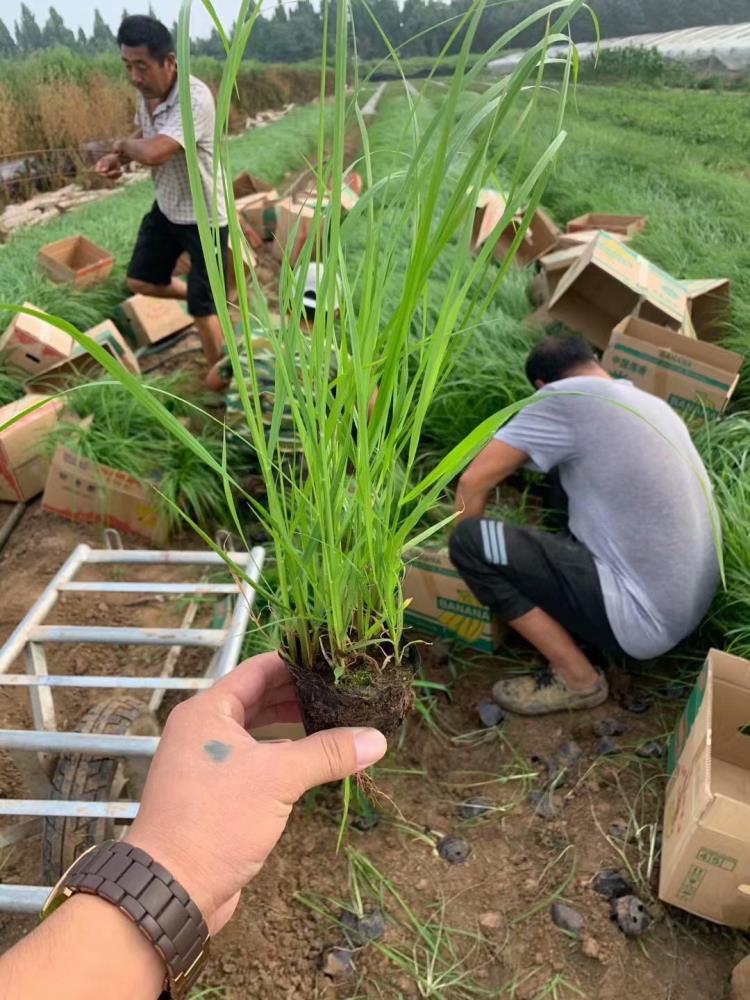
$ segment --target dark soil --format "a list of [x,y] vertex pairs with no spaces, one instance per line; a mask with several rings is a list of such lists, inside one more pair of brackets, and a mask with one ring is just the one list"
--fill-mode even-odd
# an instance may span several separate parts
[[[482,728],[475,709],[505,665],[486,657],[425,666],[428,678],[450,685],[452,700],[433,705],[431,729],[412,712],[403,737],[375,773],[380,824],[360,832],[352,823],[340,853],[335,852],[342,797],[335,785],[319,790],[298,806],[281,843],[258,878],[246,890],[234,921],[218,936],[202,983],[227,1000],[299,1000],[305,998],[396,1000],[429,996],[438,1000],[458,1000],[471,995],[524,1000],[577,1000],[725,1000],[732,966],[749,950],[742,937],[658,904],[654,893],[656,870],[649,867],[649,834],[660,823],[664,762],[637,758],[634,747],[667,734],[681,706],[658,699],[643,716],[628,716],[623,757],[597,758],[591,723],[617,712],[613,705],[603,706],[586,717],[562,715],[529,720],[509,716],[496,730]],[[3,589],[0,636],[2,642],[77,542],[102,543],[95,530],[47,516],[33,504],[0,560]],[[356,910],[352,878],[355,858],[364,858],[388,880],[389,889],[358,882],[365,913],[379,907],[385,917],[385,937],[352,950],[351,972],[338,979],[326,975],[321,957],[327,944],[348,947],[339,919],[342,910]],[[86,604],[81,594],[68,597],[53,616],[55,621],[167,625],[182,613],[168,601],[133,604],[134,594]],[[606,867],[625,872],[655,922],[638,940],[626,937],[612,918],[610,901],[593,890],[593,878]],[[67,648],[55,670],[156,671],[165,650],[149,661],[142,648],[78,647]],[[584,752],[556,794],[560,815],[548,821],[535,815],[527,793],[545,786],[547,771],[528,763],[532,755],[549,760],[572,738]],[[3,881],[35,884],[40,878],[41,846],[37,837],[17,844],[0,855]],[[27,692],[15,690],[0,694],[0,725],[13,728],[31,725]],[[443,928],[431,992],[418,990],[414,962],[425,978],[431,961],[427,946],[406,910],[424,927]],[[576,908],[586,922],[577,942],[551,924],[550,907],[555,898]],[[96,692],[66,691],[60,703],[60,726],[69,727],[97,697]],[[5,948],[34,925],[34,918],[0,914],[0,946]],[[436,846],[441,837],[461,837],[472,849],[466,862],[452,865],[440,857]],[[0,786],[5,797],[24,794],[14,766],[0,755]],[[457,805],[481,795],[494,806],[482,818],[459,820]],[[200,652],[184,652],[177,672],[197,676],[205,667]],[[607,831],[617,821],[631,831],[625,843],[608,840]],[[189,548],[197,543],[188,536],[174,545]],[[403,968],[394,960],[397,954],[409,960]],[[142,579],[155,578],[154,570],[144,570]],[[486,993],[468,993],[470,984]]]

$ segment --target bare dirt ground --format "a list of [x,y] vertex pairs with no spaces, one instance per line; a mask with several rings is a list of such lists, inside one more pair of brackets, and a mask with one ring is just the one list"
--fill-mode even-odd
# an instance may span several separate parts
[[[374,775],[381,793],[379,825],[366,833],[350,827],[341,852],[335,853],[341,798],[337,787],[325,788],[300,805],[267,868],[245,892],[235,920],[219,937],[202,982],[227,1000],[314,998],[413,998],[511,997],[517,1000],[588,997],[600,1000],[716,1000],[726,997],[729,972],[746,948],[739,936],[656,904],[648,858],[653,824],[659,821],[664,762],[641,760],[632,750],[648,739],[664,739],[679,708],[669,700],[656,701],[644,716],[631,715],[610,703],[584,717],[561,715],[539,720],[508,719],[497,731],[482,731],[475,712],[501,665],[485,657],[427,664],[428,676],[451,687],[452,702],[440,695],[433,712],[434,732],[414,716],[401,743]],[[101,544],[96,530],[62,521],[32,505],[1,558],[0,643],[4,640],[76,543]],[[336,920],[343,907],[354,905],[353,873],[369,862],[388,882],[357,880],[365,904],[383,907],[386,933],[377,943],[355,949],[352,973],[339,982],[319,969],[322,949],[346,940]],[[92,601],[70,594],[56,611],[51,621],[168,625],[180,618],[180,606],[127,595]],[[656,922],[644,938],[628,941],[610,919],[608,902],[590,888],[591,877],[604,866],[625,869],[625,859]],[[165,651],[65,646],[56,651],[51,663],[60,671],[156,671]],[[527,795],[543,785],[541,765],[530,758],[547,757],[571,738],[585,751],[556,796],[562,814],[549,821],[535,815]],[[4,882],[39,882],[39,838],[10,847],[0,860]],[[596,757],[592,721],[608,717],[622,719],[627,731],[616,739],[625,752],[615,757]],[[582,940],[575,940],[552,925],[548,909],[555,896],[573,905],[587,921]],[[27,693],[19,690],[0,693],[0,727],[30,726]],[[433,844],[439,833],[463,837],[472,850],[466,863],[452,865],[439,856]],[[61,726],[70,727],[96,696],[79,690],[57,700]],[[7,946],[35,924],[32,918],[0,915],[0,945]],[[466,821],[458,817],[457,806],[474,795],[486,796],[492,808],[484,818]],[[21,796],[21,783],[11,761],[0,757],[2,796]],[[183,653],[179,673],[199,675],[205,667],[200,653]],[[610,832],[617,823],[624,825],[627,844]],[[174,546],[193,547],[196,542],[187,536]]]

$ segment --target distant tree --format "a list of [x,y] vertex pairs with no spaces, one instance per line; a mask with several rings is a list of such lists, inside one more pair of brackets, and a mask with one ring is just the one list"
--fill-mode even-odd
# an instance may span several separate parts
[[157,16],[152,4],[150,2],[149,4],[147,13],[149,17],[156,19],[157,19]]
[[86,35],[82,27],[79,27],[76,38],[76,46],[79,51],[84,52],[88,49],[89,43]]
[[76,38],[74,32],[66,26],[62,17],[54,7],[50,7],[48,18],[44,26],[42,33],[45,47],[50,47],[58,45],[73,49],[76,47]]
[[94,8],[94,18],[93,29],[89,45],[90,49],[95,52],[106,52],[111,50],[115,44],[115,37],[107,22],[105,22],[99,10]]
[[34,15],[25,3],[21,3],[20,15],[20,22],[14,23],[16,41],[18,48],[22,54],[29,54],[44,48],[44,43],[42,33]]
[[15,56],[18,51],[16,43],[10,31],[1,18],[0,21],[0,57],[5,58],[9,58]]

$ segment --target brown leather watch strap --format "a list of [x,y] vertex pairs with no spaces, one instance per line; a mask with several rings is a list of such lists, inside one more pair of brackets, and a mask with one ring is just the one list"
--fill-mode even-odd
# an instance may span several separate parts
[[129,917],[150,940],[166,963],[172,997],[182,997],[198,975],[207,951],[208,928],[199,909],[179,882],[146,852],[125,842],[110,841],[102,844],[81,856],[69,869],[60,886],[63,891],[88,893],[100,896],[116,906]]

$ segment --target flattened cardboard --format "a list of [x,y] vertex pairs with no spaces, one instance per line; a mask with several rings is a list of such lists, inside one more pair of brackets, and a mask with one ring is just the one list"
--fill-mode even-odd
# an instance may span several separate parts
[[53,456],[47,476],[42,503],[43,510],[79,523],[97,524],[140,535],[157,544],[165,544],[168,536],[166,522],[158,508],[148,485],[137,480],[125,473],[102,464],[91,462],[72,450],[59,445]]
[[403,594],[410,602],[405,612],[405,622],[421,632],[441,637],[445,640],[486,652],[491,652],[498,648],[505,627],[493,619],[489,608],[479,604],[451,562],[446,549],[434,550],[423,548],[410,553],[403,585]]
[[130,323],[137,345],[147,347],[159,342],[191,325],[193,321],[185,306],[174,299],[164,299],[137,294],[125,300],[121,305],[122,311]]
[[626,378],[639,388],[665,400],[685,417],[702,414],[705,410],[714,415],[723,412],[736,388],[743,360],[741,355],[715,345],[693,340],[673,331],[630,316],[615,327],[601,365],[613,376]]
[[[74,342],[70,335],[44,320],[18,313],[0,339],[0,352],[9,368],[14,368],[36,375],[68,359],[73,351]],[[32,303],[26,301],[23,306],[42,311]]]
[[682,283],[607,233],[601,232],[587,248],[581,258],[562,277],[549,303],[548,310],[553,320],[562,322],[589,339],[596,347],[606,350],[613,327],[628,315],[636,315],[651,322],[680,331],[687,336],[695,337],[689,317],[687,291]]
[[718,340],[724,333],[729,320],[731,296],[731,284],[729,279],[691,279],[683,282],[687,290],[690,315],[697,337],[701,340],[712,342]]
[[44,246],[38,251],[37,260],[38,269],[54,283],[69,283],[78,288],[86,288],[106,280],[113,269],[115,258],[109,251],[80,235],[75,235]]
[[666,902],[711,921],[746,931],[750,928],[750,842],[746,833],[750,827],[750,662],[712,648],[669,744],[668,766],[670,777],[666,794],[659,897]]
[[587,230],[603,230],[613,234],[618,234],[629,238],[644,230],[648,221],[644,216],[636,215],[626,215],[591,212],[571,220],[567,224],[567,233],[575,233]]
[[[52,400],[45,405],[23,417],[11,426],[0,432],[0,500],[11,501],[26,501],[41,493],[45,485],[49,463],[45,448],[46,439],[54,429],[64,408],[63,400]],[[30,407],[49,397],[39,394],[30,394],[0,408],[0,426]]]
[[[52,367],[31,381],[35,389],[49,391],[56,391],[67,381],[72,378],[89,377],[95,378],[101,375],[103,370],[97,361],[82,347],[73,340],[73,348],[71,356],[66,360]],[[135,375],[140,375],[140,367],[137,359],[112,320],[107,320],[85,332],[130,372]]]

